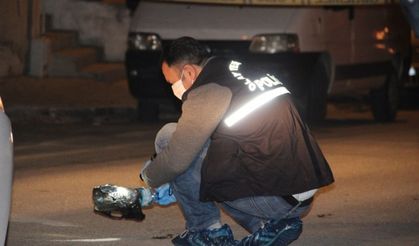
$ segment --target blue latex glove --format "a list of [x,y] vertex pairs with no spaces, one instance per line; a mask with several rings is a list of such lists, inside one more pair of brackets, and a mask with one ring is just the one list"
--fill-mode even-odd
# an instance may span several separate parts
[[164,206],[171,204],[176,202],[176,199],[172,192],[172,189],[168,183],[165,184],[155,189],[154,197],[154,201],[158,204]]

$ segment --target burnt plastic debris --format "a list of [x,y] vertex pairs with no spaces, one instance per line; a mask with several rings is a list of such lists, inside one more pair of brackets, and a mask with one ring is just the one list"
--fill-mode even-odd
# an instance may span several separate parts
[[[123,187],[110,184],[105,184],[103,185],[95,186],[93,189],[93,194],[94,212],[101,215],[114,219],[129,219],[133,220],[140,221],[144,220],[145,216],[142,212],[142,207],[148,206],[153,202],[146,198],[151,196],[150,190],[145,188],[138,188],[136,189]],[[145,200],[142,199],[143,196]]]

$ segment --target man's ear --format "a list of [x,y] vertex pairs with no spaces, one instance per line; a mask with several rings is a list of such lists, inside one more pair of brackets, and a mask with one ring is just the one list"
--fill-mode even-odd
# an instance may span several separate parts
[[195,68],[191,65],[188,64],[184,66],[184,76],[188,81],[189,82],[192,84],[192,80],[193,81],[195,80],[197,75],[196,72]]

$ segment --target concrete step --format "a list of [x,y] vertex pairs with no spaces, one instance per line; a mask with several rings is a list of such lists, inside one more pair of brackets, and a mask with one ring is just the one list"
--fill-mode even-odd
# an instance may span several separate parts
[[74,31],[52,31],[44,34],[43,37],[44,37],[49,40],[50,46],[51,51],[55,52],[56,51],[69,48],[76,47],[78,44],[78,33]]
[[78,77],[82,74],[80,72],[83,67],[96,63],[98,59],[98,49],[93,47],[79,47],[73,48],[60,50],[51,54],[51,59],[49,63],[48,70],[48,75],[51,76]]
[[124,80],[126,79],[126,75],[125,68],[123,63],[96,63],[85,67],[81,69],[82,76],[87,78],[91,78],[97,80],[107,82],[111,82],[115,81]]

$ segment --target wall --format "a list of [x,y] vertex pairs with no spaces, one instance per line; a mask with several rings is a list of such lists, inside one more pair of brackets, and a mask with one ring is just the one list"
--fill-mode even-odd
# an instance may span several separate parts
[[0,3],[0,77],[22,74],[26,59],[26,55],[28,47],[27,16],[28,18],[28,0],[1,0]]
[[81,44],[86,45],[93,45],[103,47],[106,61],[123,61],[126,48],[126,42],[128,31],[130,18],[128,9],[123,5],[111,5],[98,2],[93,2],[74,0],[43,0],[42,9],[43,13],[48,14],[52,16],[52,28],[60,30],[74,30],[79,32],[79,39]]

